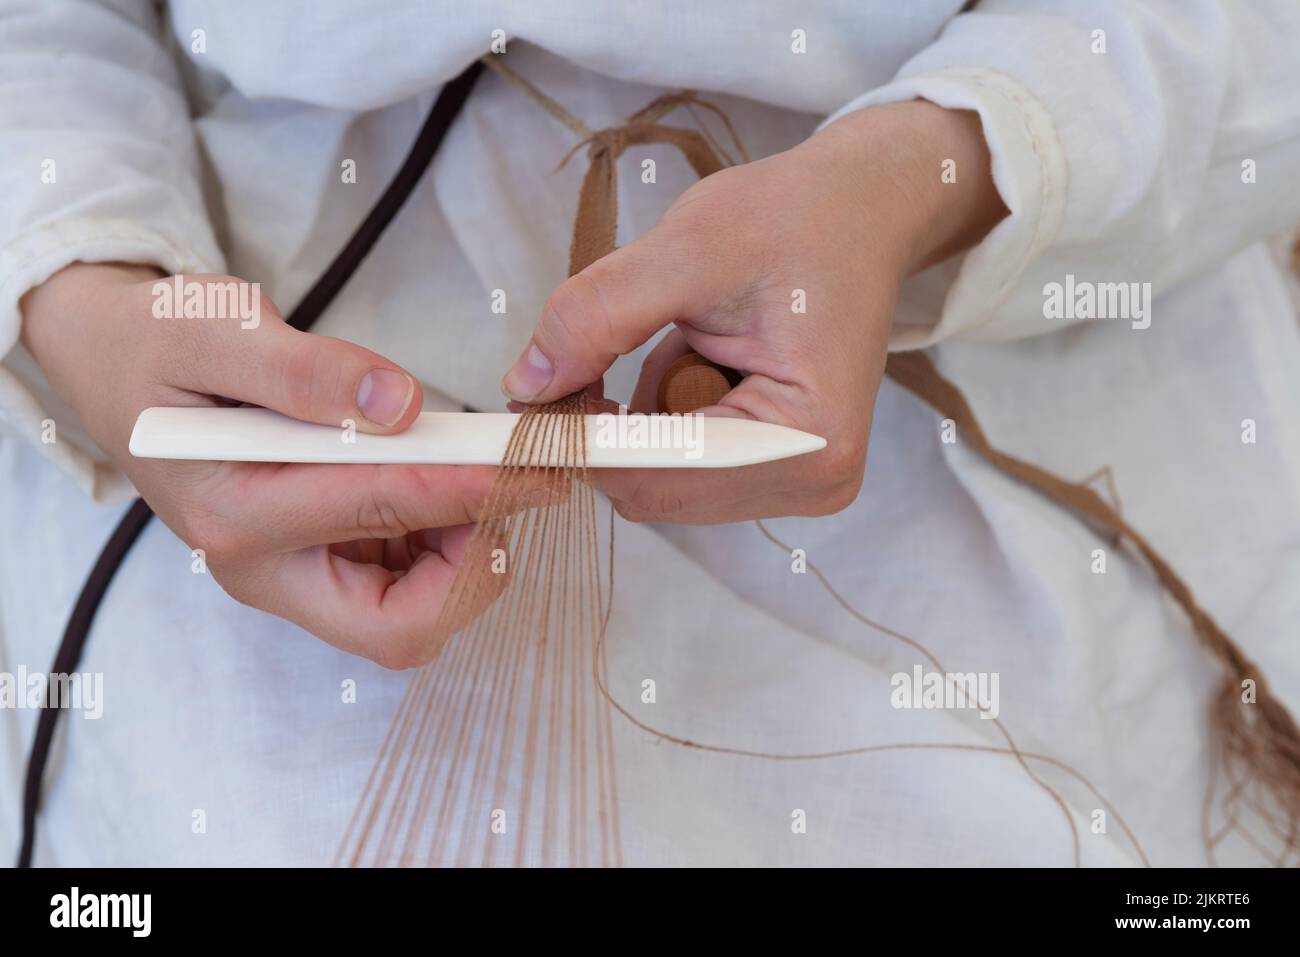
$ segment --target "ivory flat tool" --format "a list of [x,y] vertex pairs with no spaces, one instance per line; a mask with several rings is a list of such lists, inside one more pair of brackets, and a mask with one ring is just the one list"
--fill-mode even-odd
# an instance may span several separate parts
[[[519,415],[510,413],[463,413],[423,412],[405,432],[387,437],[303,422],[266,409],[246,407],[155,407],[144,410],[137,419],[128,448],[136,457],[190,460],[314,463],[500,464]],[[602,413],[586,415],[588,468],[728,468],[778,460],[820,450],[826,445],[824,438],[790,428],[755,421],[725,418]],[[563,459],[557,442],[548,457],[541,448],[533,456],[534,464],[557,464]]]

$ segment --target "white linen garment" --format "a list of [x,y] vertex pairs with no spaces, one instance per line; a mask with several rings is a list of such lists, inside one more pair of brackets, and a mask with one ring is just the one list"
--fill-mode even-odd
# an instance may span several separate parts
[[[227,271],[257,282],[287,313],[352,232],[399,164],[437,90],[505,31],[510,65],[595,128],[616,123],[664,90],[694,87],[728,111],[752,157],[791,147],[837,112],[916,97],[980,113],[1008,216],[974,249],[907,281],[895,320],[893,347],[935,345],[943,370],[963,386],[996,444],[1070,477],[1111,466],[1126,516],[1166,554],[1299,714],[1300,358],[1295,288],[1267,241],[1300,223],[1300,8],[1294,3],[987,0],[959,17],[960,0],[775,2],[305,2],[0,0],[0,540],[0,672],[48,670],[71,603],[131,489],[55,396],[18,342],[21,295],[73,260],[150,262],[168,271]],[[835,517],[771,521],[773,533],[808,557],[858,611],[926,642],[950,670],[998,673],[1001,717],[1022,747],[1073,764],[1104,794],[1157,865],[1201,864],[1200,807],[1208,772],[1205,704],[1218,679],[1182,616],[1140,564],[1111,551],[1105,575],[1093,572],[1097,535],[940,435],[934,414],[887,382],[878,399],[867,479],[857,503]],[[232,600],[191,566],[189,548],[156,521],[137,544],[102,606],[81,669],[103,674],[103,717],[66,714],[46,783],[37,864],[321,864],[330,861],[409,675],[386,672]],[[611,692],[651,725],[700,742],[777,751],[814,751],[897,742],[1003,743],[991,725],[968,712],[892,708],[891,676],[918,664],[915,653],[858,622],[750,523],[712,528],[619,527],[620,580],[610,632]],[[629,863],[1071,864],[1071,831],[1052,800],[1005,754],[915,750],[786,765],[684,750],[615,719],[625,857]],[[549,291],[563,280],[582,160],[554,173],[573,135],[494,75],[484,75],[412,200],[315,330],[359,342],[400,362],[448,402],[500,409],[499,377],[522,349]],[[1075,281],[1152,283],[1151,324],[1045,320],[1044,285]],[[1138,864],[1140,856],[1089,789],[1051,765],[1035,768],[1067,797],[1086,864]],[[620,242],[646,231],[693,178],[668,147],[652,146],[659,182],[620,178]],[[16,854],[21,781],[36,712],[0,711],[0,860]],[[640,363],[630,356],[606,378],[610,397],[627,397]],[[1248,845],[1230,843],[1221,860],[1260,862]],[[643,678],[656,679],[657,703],[639,704]],[[58,443],[40,441],[44,419],[57,421]],[[344,680],[358,682],[357,703],[341,700]],[[507,293],[506,315],[491,311],[495,289]]]

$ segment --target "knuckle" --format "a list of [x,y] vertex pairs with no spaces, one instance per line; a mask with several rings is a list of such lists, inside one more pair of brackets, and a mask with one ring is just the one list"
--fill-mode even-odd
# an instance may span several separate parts
[[608,269],[597,264],[587,268],[559,286],[551,295],[545,304],[538,334],[545,340],[544,345],[562,346],[565,351],[580,349],[596,355],[612,354],[610,345],[614,330],[601,286],[609,284]]
[[383,668],[395,671],[403,671],[419,667],[426,663],[428,657],[425,637],[407,633],[392,635],[382,635],[370,644],[371,651],[368,657]]
[[193,549],[202,549],[209,565],[230,563],[242,557],[246,548],[245,538],[240,530],[224,519],[207,510],[191,510],[180,520],[182,538]]
[[843,511],[855,502],[861,489],[863,479],[859,478],[837,484],[820,494],[806,514],[814,517],[831,515]]
[[833,485],[851,481],[856,478],[860,480],[865,470],[866,446],[865,442],[854,439],[830,441],[822,454],[822,473],[827,483]]
[[686,505],[685,500],[677,489],[651,481],[639,480],[625,499],[614,501],[615,508],[622,517],[630,522],[639,523],[654,520],[671,520],[685,511]]
[[655,494],[652,509],[655,513],[669,519],[682,513],[685,509],[685,502],[681,495],[670,490],[661,490]]
[[[474,490],[470,476],[455,466],[451,472],[439,467],[430,469],[392,470],[387,473],[393,483],[393,500],[407,503],[438,503],[437,524],[441,526],[476,522],[476,506],[481,504],[483,495]],[[428,526],[425,520],[434,517],[426,511],[422,516],[404,511],[404,523],[414,530]]]
[[232,599],[242,605],[250,607],[256,607],[253,597],[246,588],[244,578],[227,565],[214,565],[209,561],[208,570],[212,578],[223,591]]
[[392,538],[407,534],[415,530],[403,517],[393,501],[379,490],[372,490],[358,501],[355,525],[359,537],[378,538]]
[[822,463],[820,487],[814,497],[814,503],[809,514],[821,516],[840,512],[856,501],[864,481],[866,464],[866,442],[844,441],[830,444],[824,453],[826,457]]
[[653,493],[644,478],[639,478],[630,490],[626,498],[620,503],[627,512],[638,515],[643,515],[651,510],[650,504],[653,498]]
[[615,510],[622,519],[632,524],[640,524],[648,520],[649,516],[646,512],[630,502],[624,501],[614,501],[613,504]]

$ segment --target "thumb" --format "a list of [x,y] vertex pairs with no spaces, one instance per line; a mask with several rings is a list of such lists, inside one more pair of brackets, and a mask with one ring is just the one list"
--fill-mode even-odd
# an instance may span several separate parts
[[[263,302],[263,320],[256,329],[227,329],[211,332],[204,348],[194,351],[183,387],[265,407],[304,421],[337,426],[350,418],[359,430],[371,433],[399,433],[413,422],[422,405],[422,392],[415,378],[394,363],[369,350],[346,341],[299,331],[284,323],[275,307]],[[215,331],[218,324],[203,324]]]
[[684,248],[664,241],[660,226],[640,239],[609,254],[567,280],[550,295],[527,348],[502,381],[502,392],[515,401],[534,403],[554,401],[596,382],[619,356],[632,351],[666,326],[687,317],[686,305],[699,309],[708,291],[698,288],[706,279],[697,262],[688,262]]

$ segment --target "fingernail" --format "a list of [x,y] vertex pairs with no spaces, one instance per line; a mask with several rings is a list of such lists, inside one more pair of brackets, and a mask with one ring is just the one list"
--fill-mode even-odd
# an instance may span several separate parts
[[502,388],[506,395],[515,400],[527,402],[539,395],[550,383],[554,374],[553,365],[535,344],[531,344],[503,379]]
[[375,369],[368,373],[362,380],[358,388],[356,399],[358,407],[367,420],[385,427],[392,426],[400,419],[410,403],[414,390],[414,381],[404,373],[387,369]]

